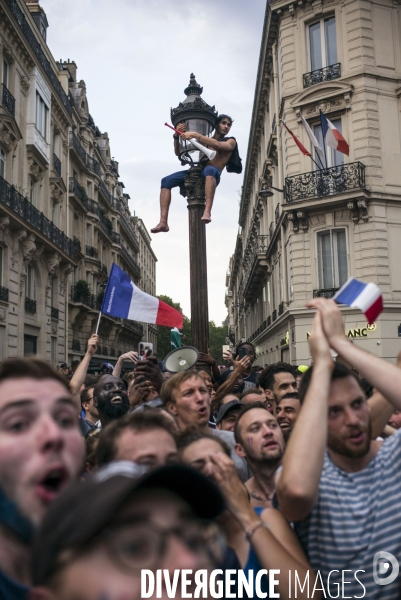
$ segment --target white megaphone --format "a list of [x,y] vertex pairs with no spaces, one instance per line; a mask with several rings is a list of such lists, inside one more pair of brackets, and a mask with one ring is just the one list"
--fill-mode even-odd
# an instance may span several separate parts
[[198,142],[198,141],[193,138],[190,138],[192,139],[188,140],[191,144],[207,156],[209,160],[213,160],[216,155],[216,151],[210,149],[204,146]]
[[172,373],[177,373],[181,371],[187,370],[191,368],[196,364],[199,355],[198,350],[194,347],[189,346],[185,346],[174,350],[167,355],[164,361],[164,369]]

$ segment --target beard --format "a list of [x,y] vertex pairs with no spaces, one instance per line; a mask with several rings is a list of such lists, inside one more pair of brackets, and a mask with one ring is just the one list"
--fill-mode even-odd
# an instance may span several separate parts
[[251,451],[248,447],[246,454],[247,461],[249,462],[253,471],[252,465],[255,465],[255,471],[257,468],[266,467],[272,469],[278,466],[281,462],[283,454],[283,448],[277,448],[276,450],[269,452],[262,450],[261,455],[256,456],[254,451]]
[[358,431],[364,431],[366,435],[365,443],[361,447],[357,448],[350,447],[346,442],[339,438],[335,438],[329,434],[328,443],[328,448],[333,451],[342,456],[350,458],[360,458],[364,456],[369,452],[371,439],[371,424],[370,420],[365,428],[359,428]]
[[112,401],[112,397],[116,395],[116,394],[104,396],[102,395],[99,396],[97,402],[97,406],[99,413],[99,415],[103,415],[108,420],[113,420],[121,417],[128,413],[130,406],[128,397],[126,393],[120,393],[117,395],[121,396],[122,402],[118,404],[114,404]]

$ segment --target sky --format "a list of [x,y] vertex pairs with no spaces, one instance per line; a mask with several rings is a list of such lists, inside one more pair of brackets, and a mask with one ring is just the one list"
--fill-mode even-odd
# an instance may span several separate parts
[[[241,157],[245,164],[266,0],[116,0],[40,0],[49,22],[47,42],[55,60],[74,60],[78,67],[77,78],[85,80],[90,113],[100,130],[109,134],[112,155],[119,163],[120,179],[131,198],[130,210],[143,219],[148,231],[159,222],[160,178],[182,168],[173,151],[172,132],[163,126],[170,118],[170,109],[186,98],[183,90],[188,84],[191,71],[204,89],[202,96],[207,103],[215,106],[219,113],[228,113],[235,120],[230,134],[236,137]],[[225,276],[236,241],[240,197],[243,175],[224,172],[216,193],[211,223],[207,228],[209,318],[219,326],[228,314],[224,304]],[[156,271],[156,294],[165,294],[181,304],[185,314],[190,317],[188,220],[186,202],[174,189],[169,221],[170,232],[152,235],[152,247],[158,259]]]

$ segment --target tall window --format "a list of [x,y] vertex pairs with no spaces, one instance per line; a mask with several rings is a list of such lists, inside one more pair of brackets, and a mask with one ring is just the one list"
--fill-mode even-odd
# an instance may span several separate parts
[[5,151],[1,148],[0,149],[0,176],[3,178],[5,178],[6,168],[6,155]]
[[2,66],[2,82],[8,89],[9,81],[9,66],[6,60],[3,57]]
[[26,297],[32,300],[36,300],[36,295],[35,274],[34,267],[30,265],[28,265],[27,269],[26,290]]
[[45,140],[47,136],[47,130],[48,110],[47,106],[38,92],[36,92],[36,127],[37,129]]
[[[329,167],[342,166],[344,163],[344,154],[338,151],[333,148],[326,146],[327,166]],[[320,124],[319,124],[314,127],[314,133],[321,147],[324,148],[322,128]],[[342,133],[342,126],[341,119],[337,119],[332,121],[333,125],[337,128],[340,133]],[[315,159],[320,167],[320,162],[315,151]],[[325,159],[323,157],[323,164]]]
[[346,229],[333,229],[318,233],[318,256],[319,278],[319,286],[323,289],[341,287],[346,281],[348,277],[347,251],[346,238]]
[[329,18],[323,19],[309,26],[309,38],[310,64],[311,72],[337,63],[336,26],[334,17]]

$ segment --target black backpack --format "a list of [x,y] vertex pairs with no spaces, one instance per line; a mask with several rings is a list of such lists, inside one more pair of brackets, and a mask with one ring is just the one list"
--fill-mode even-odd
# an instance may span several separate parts
[[[227,172],[231,173],[242,174],[242,160],[240,157],[238,149],[238,145],[237,142],[235,148],[233,151],[229,161],[226,167]],[[236,142],[236,139],[232,137],[225,137],[220,141],[226,141],[229,139],[234,139]]]

